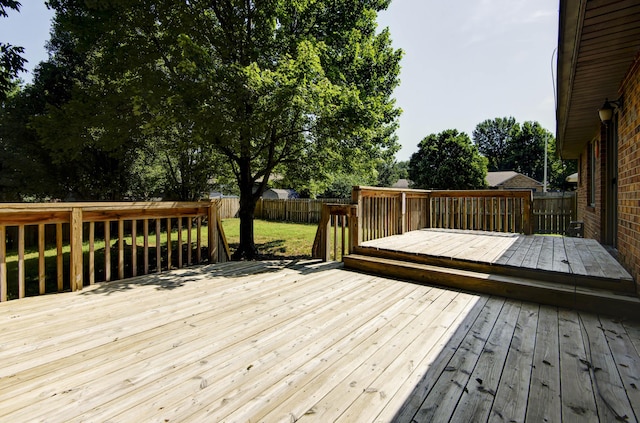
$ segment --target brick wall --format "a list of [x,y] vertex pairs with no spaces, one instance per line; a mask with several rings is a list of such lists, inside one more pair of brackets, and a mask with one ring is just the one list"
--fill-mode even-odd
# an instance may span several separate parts
[[[606,128],[603,126],[600,133],[591,143],[587,143],[581,155],[579,163],[580,168],[579,171],[580,178],[577,191],[578,214],[584,223],[584,236],[601,242],[602,238],[602,223],[603,191],[602,187],[605,161],[603,152],[606,143],[601,142],[603,141]],[[589,199],[591,179],[591,171],[590,167],[591,159],[591,154],[595,154],[596,161],[595,176],[595,182],[596,186],[594,206],[591,205],[592,201]],[[596,146],[595,150],[593,147],[594,143]]]
[[[618,210],[618,218],[617,247],[619,260],[635,279],[638,293],[640,294],[640,56],[638,56],[621,84],[620,90],[624,104],[618,112]],[[579,173],[580,177],[577,189],[578,218],[584,222],[584,236],[602,242],[605,213],[605,187],[607,155],[611,153],[606,150],[607,127],[601,124],[600,130],[592,141],[585,146],[579,161]],[[589,199],[589,187],[591,182],[590,169],[590,154],[596,154],[595,186],[596,184],[595,205],[591,206]],[[598,146],[595,153],[591,150],[594,143]]]
[[618,248],[620,261],[634,277],[639,294],[640,292],[640,55],[620,87],[624,101],[623,107],[619,113],[618,178]]

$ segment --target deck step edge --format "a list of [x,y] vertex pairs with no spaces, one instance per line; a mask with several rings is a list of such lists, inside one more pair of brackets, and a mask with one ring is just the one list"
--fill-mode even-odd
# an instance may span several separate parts
[[348,269],[399,279],[410,280],[416,282],[444,286],[467,291],[476,292],[557,306],[640,319],[640,299],[630,294],[595,288],[575,287],[533,279],[436,266],[430,265],[355,254],[344,256],[344,266]]

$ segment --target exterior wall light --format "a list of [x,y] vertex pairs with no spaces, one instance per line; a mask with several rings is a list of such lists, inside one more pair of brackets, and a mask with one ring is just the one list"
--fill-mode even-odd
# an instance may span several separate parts
[[598,111],[600,119],[603,123],[610,122],[613,116],[614,107],[618,108],[622,108],[622,97],[617,100],[610,101],[606,99],[604,104]]

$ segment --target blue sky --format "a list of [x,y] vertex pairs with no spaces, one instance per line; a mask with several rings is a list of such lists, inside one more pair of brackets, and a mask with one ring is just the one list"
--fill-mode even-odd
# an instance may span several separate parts
[[[477,123],[498,117],[513,116],[520,122],[531,120],[539,122],[547,129],[555,133],[555,112],[552,75],[552,56],[557,43],[558,0],[393,0],[389,9],[379,16],[380,27],[389,27],[395,48],[403,48],[405,55],[402,62],[401,83],[394,93],[398,104],[403,110],[397,135],[402,146],[397,159],[406,161],[416,149],[419,141],[427,135],[449,129],[457,129],[470,135]],[[0,20],[0,40],[24,47],[30,71],[39,61],[46,59],[45,43],[48,38],[52,13],[45,8],[43,0],[23,0],[20,13],[9,11],[9,17]],[[30,74],[25,74],[22,79],[31,80]]]

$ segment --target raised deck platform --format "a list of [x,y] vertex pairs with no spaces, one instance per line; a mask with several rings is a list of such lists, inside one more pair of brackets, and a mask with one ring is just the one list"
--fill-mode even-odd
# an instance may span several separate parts
[[368,241],[355,248],[354,254],[345,258],[345,265],[349,268],[425,282],[556,305],[596,311],[620,313],[631,316],[640,316],[640,301],[635,295],[635,284],[630,274],[596,241],[588,239],[548,236],[528,236],[516,234],[438,229],[423,229],[399,235]]
[[640,417],[640,355],[640,322],[449,289],[411,283],[344,270],[339,263],[244,262],[197,267],[87,287],[83,291],[28,298],[0,304],[0,422],[78,422],[82,421],[145,422],[410,422],[471,421],[588,422],[637,421]]

